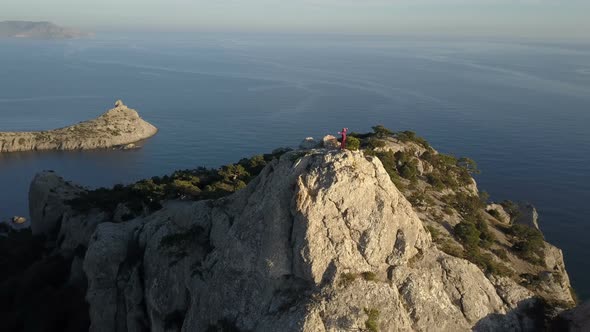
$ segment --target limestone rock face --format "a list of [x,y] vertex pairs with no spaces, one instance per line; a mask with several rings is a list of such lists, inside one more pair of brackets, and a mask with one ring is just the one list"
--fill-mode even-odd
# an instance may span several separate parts
[[29,191],[29,213],[31,217],[31,227],[33,235],[39,235],[43,234],[47,236],[52,235],[55,231],[59,229],[61,221],[69,208],[63,201],[74,198],[83,190],[79,187],[71,184],[53,172],[49,171],[45,171],[36,175],[31,184]]
[[[87,300],[90,305],[91,331],[172,331],[201,331],[220,326],[256,331],[339,331],[364,329],[371,310],[378,312],[377,325],[382,331],[457,331],[532,330],[537,327],[526,319],[523,303],[535,302],[529,292],[513,282],[488,279],[475,265],[463,259],[450,256],[436,249],[411,205],[393,184],[378,158],[364,156],[362,152],[316,150],[302,157],[300,152],[291,152],[272,162],[245,189],[220,200],[192,202],[170,201],[161,210],[148,216],[121,223],[99,222],[90,238],[83,266],[88,282]],[[74,219],[61,222],[62,227],[82,221]],[[94,215],[88,220],[101,220],[101,215]],[[38,213],[35,220],[45,220]]]
[[507,225],[510,224],[511,218],[510,216],[500,204],[490,204],[486,206],[486,211],[490,213],[493,213],[496,218],[501,222]]
[[539,229],[538,218],[538,213],[536,209],[533,205],[529,204],[519,204],[519,215],[513,223],[525,225],[534,228]]
[[73,126],[53,130],[38,132],[0,132],[0,152],[32,151],[37,150],[81,150],[107,148],[127,145],[150,137],[156,134],[157,130],[154,126],[143,120],[135,110],[129,108],[119,100],[112,109],[95,119],[83,122]]

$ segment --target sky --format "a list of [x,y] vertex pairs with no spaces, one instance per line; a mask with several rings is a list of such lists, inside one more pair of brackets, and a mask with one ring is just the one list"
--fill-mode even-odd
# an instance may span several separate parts
[[496,36],[529,37],[541,39],[590,39],[590,0],[49,0],[2,0],[0,20],[35,20],[50,21],[62,25],[93,30],[109,30],[192,31],[197,30],[271,32],[390,34],[442,34],[466,36]]

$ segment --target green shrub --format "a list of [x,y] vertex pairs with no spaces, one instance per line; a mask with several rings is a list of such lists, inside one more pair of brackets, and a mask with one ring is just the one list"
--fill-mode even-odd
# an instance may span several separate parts
[[470,174],[479,174],[481,173],[477,166],[476,162],[472,159],[465,157],[463,157],[458,160],[456,164],[460,167],[464,169]]
[[457,159],[456,157],[450,155],[440,154],[435,154],[430,151],[426,151],[420,158],[430,163],[434,167],[433,175],[428,180],[431,185],[441,187],[441,182],[448,188],[455,190],[461,185],[465,186],[471,184],[472,182],[471,174],[475,174],[479,173],[476,163],[472,159],[466,158]]
[[444,206],[443,209],[443,211],[445,214],[450,216],[453,215],[454,211],[454,209],[449,206]]
[[398,174],[402,177],[411,181],[415,181],[417,179],[418,171],[417,167],[418,161],[413,157],[414,151],[409,151],[405,152],[403,151],[399,151],[394,154],[395,162],[395,168]]
[[492,255],[488,253],[483,253],[477,248],[469,248],[466,253],[465,258],[479,267],[483,271],[487,274],[490,274],[502,276],[510,276],[514,273],[510,268],[503,264],[495,261],[494,260]]
[[130,185],[117,185],[110,189],[102,188],[87,191],[78,197],[67,202],[75,211],[86,212],[94,208],[113,214],[118,204],[123,203],[136,215],[141,214],[145,208],[151,211],[160,210],[162,201],[182,197],[193,200],[214,199],[222,197],[244,188],[272,160],[290,151],[289,149],[277,149],[270,154],[258,155],[248,159],[243,159],[237,164],[231,164],[215,169],[210,169],[202,167],[190,170],[182,170],[176,171],[169,175],[142,180]]
[[439,171],[435,171],[426,175],[427,184],[428,183],[434,187],[437,191],[441,191],[445,189],[447,187]]
[[535,264],[543,265],[542,260],[544,257],[544,247],[545,247],[543,234],[538,229],[524,225],[516,224],[510,227],[508,233],[514,237],[515,242],[511,248],[523,258]]
[[339,282],[340,286],[346,287],[356,280],[357,276],[355,274],[351,273],[343,273],[340,275],[340,279]]
[[473,223],[465,222],[461,222],[454,227],[454,231],[455,235],[460,242],[467,248],[474,248],[478,246],[480,242],[480,237],[481,233]]
[[424,138],[417,136],[415,132],[411,131],[404,131],[399,133],[398,134],[397,132],[396,137],[403,142],[413,142],[418,144],[424,147],[424,148],[431,149],[430,145],[429,144]]
[[476,228],[480,231],[480,241],[479,245],[484,248],[490,248],[490,247],[496,239],[496,238],[493,233],[489,230],[488,224],[484,221],[482,220],[478,220],[476,224]]
[[436,228],[433,226],[427,226],[427,228],[431,235],[434,241],[436,242],[440,234],[440,231]]
[[366,272],[361,273],[361,277],[362,276],[364,280],[369,281],[375,281],[377,277],[375,273],[373,272],[368,271]]
[[493,217],[496,219],[500,220],[501,216],[499,212],[496,210],[489,210],[488,213]]
[[379,310],[372,308],[365,308],[364,310],[367,315],[368,315],[368,319],[366,320],[365,325],[366,329],[371,332],[378,332],[379,330],[379,318],[380,314]]
[[384,168],[394,183],[395,183],[397,179],[399,182],[399,175],[397,171],[396,163],[396,159],[393,152],[391,151],[387,151],[385,152],[376,152],[375,155],[380,160],[383,165]]
[[348,137],[347,140],[347,149],[354,151],[359,150],[360,146],[360,140],[354,137]]
[[378,125],[373,127],[372,128],[376,137],[381,138],[383,138],[391,136],[395,133],[382,125]]
[[380,139],[374,138],[369,138],[366,144],[368,148],[373,149],[384,147],[386,146],[386,142]]
[[519,206],[515,203],[509,200],[505,200],[499,204],[501,204],[501,205],[504,209],[510,216],[512,221],[516,220],[519,216],[520,215],[520,211]]
[[454,244],[449,240],[447,240],[442,242],[440,247],[438,248],[449,255],[456,257],[463,258],[464,256],[464,252],[463,248]]
[[442,198],[444,202],[450,205],[454,208],[468,221],[475,223],[479,218],[481,212],[485,205],[482,201],[479,196],[470,194],[460,191],[454,195],[450,194],[445,196]]
[[170,185],[172,190],[183,196],[187,195],[190,196],[198,196],[202,190],[193,182],[182,180],[175,179]]
[[504,260],[508,260],[508,255],[506,250],[501,248],[497,249],[493,249],[491,250],[495,255]]

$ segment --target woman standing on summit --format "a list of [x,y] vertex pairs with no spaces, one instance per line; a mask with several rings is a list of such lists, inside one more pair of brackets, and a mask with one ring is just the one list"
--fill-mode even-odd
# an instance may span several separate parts
[[342,150],[346,149],[346,145],[347,135],[348,128],[343,128],[341,132],[338,133],[342,135],[341,142],[341,148]]

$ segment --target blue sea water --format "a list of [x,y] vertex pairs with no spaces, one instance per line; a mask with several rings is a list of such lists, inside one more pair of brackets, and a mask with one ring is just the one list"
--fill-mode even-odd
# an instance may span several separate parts
[[590,136],[590,45],[501,41],[367,37],[171,34],[114,36],[100,35],[94,39],[57,42],[0,40],[0,131],[49,129],[69,125],[101,114],[120,98],[161,130],[138,151],[118,151],[18,153],[0,155],[0,218],[15,215],[27,215],[27,193],[30,180],[40,170],[51,169],[76,182],[93,187],[123,183],[196,166],[216,166],[284,146],[296,146],[303,137],[335,133],[344,126],[358,132],[369,131],[371,126],[379,123],[396,130],[415,130],[442,152],[475,158],[483,173],[477,177],[480,189],[488,191],[494,200],[508,199],[533,203],[539,208],[541,227],[549,241],[563,249],[573,285],[582,298],[590,299],[590,247],[587,240],[590,236]]

